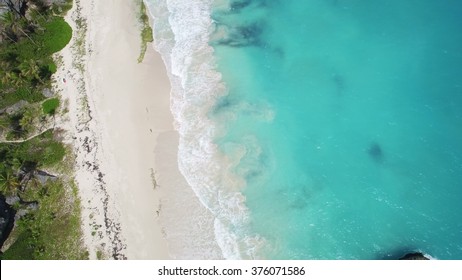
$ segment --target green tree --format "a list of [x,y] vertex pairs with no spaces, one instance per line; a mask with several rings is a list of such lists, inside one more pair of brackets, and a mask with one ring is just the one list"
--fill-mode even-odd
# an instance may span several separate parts
[[1,81],[3,85],[10,86],[20,86],[22,83],[21,79],[17,73],[13,71],[10,71],[2,73]]
[[3,32],[8,37],[17,42],[18,41],[20,37],[24,36],[28,38],[36,47],[37,43],[25,32],[24,27],[26,26],[27,28],[28,23],[26,19],[24,18],[20,18],[12,12],[6,12],[6,13],[2,15],[0,22],[5,26]]
[[28,3],[31,0],[3,0],[0,4],[0,9],[8,11],[14,14],[15,16],[20,17],[25,17],[26,11],[27,11]]
[[15,175],[8,171],[4,174],[0,174],[0,190],[3,194],[8,195],[13,195],[17,193],[20,187],[20,183],[18,179]]
[[19,121],[19,124],[24,131],[28,131],[33,127],[34,113],[30,109],[25,111],[22,117]]
[[43,83],[43,81],[40,76],[40,67],[38,61],[37,61],[33,59],[28,59],[30,60],[23,61],[18,67],[21,72],[21,76],[27,80],[31,80],[31,78],[34,78]]
[[1,131],[6,129],[8,128],[10,124],[7,118],[5,117],[0,117],[0,134],[1,132]]

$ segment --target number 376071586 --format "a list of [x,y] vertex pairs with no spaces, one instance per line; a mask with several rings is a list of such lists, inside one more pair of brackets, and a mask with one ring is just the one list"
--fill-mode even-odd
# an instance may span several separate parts
[[252,275],[305,275],[305,268],[303,267],[252,267]]

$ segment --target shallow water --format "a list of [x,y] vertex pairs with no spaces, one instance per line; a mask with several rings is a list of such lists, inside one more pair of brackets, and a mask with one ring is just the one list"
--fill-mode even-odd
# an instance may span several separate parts
[[[221,245],[224,256],[231,258],[322,259],[371,259],[396,258],[407,251],[420,250],[440,259],[462,259],[462,206],[459,201],[462,195],[462,113],[459,109],[462,104],[462,36],[460,32],[462,8],[460,1],[355,1],[337,0],[281,1],[277,0],[221,1],[178,1],[169,1],[169,12],[163,14],[173,27],[186,20],[180,17],[178,7],[188,5],[199,7],[187,20],[197,34],[186,39],[185,30],[180,28],[170,34],[170,47],[166,46],[163,55],[172,58],[171,80],[177,79],[180,94],[173,94],[173,109],[183,141],[180,145],[180,168],[201,200],[217,218],[215,235]],[[158,45],[166,41],[157,30]],[[185,47],[192,51],[179,59],[176,54],[186,52]]]

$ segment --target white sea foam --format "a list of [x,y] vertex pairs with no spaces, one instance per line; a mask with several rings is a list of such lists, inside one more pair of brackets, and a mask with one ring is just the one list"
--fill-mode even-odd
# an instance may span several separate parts
[[218,151],[218,147],[213,143],[213,139],[218,135],[217,125],[207,116],[219,98],[226,94],[226,89],[222,82],[221,74],[215,70],[215,62],[213,54],[213,48],[209,46],[210,35],[213,30],[213,23],[211,19],[212,0],[163,0],[152,2],[148,0],[147,5],[154,18],[154,33],[156,49],[161,53],[168,70],[172,86],[171,99],[171,109],[175,119],[175,126],[180,135],[179,152],[179,169],[200,200],[215,216],[214,228],[215,236],[225,258],[231,259],[252,258],[256,257],[256,247],[263,242],[258,236],[250,234],[247,228],[248,220],[248,211],[245,205],[245,197],[238,191],[243,185],[243,180],[232,174],[231,169],[236,166],[235,162]]

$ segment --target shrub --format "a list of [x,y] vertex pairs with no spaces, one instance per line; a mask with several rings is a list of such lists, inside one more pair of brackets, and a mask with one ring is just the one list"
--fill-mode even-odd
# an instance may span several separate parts
[[59,99],[57,98],[51,98],[53,99],[49,99],[42,103],[43,112],[46,114],[50,115],[54,115],[56,112],[57,107],[58,109],[59,103]]
[[44,51],[48,54],[52,54],[61,50],[68,44],[71,39],[72,35],[72,29],[69,25],[63,18],[59,17],[55,17],[53,20],[44,24],[43,27],[46,31],[44,34],[39,36],[38,39],[42,41],[44,47]]

